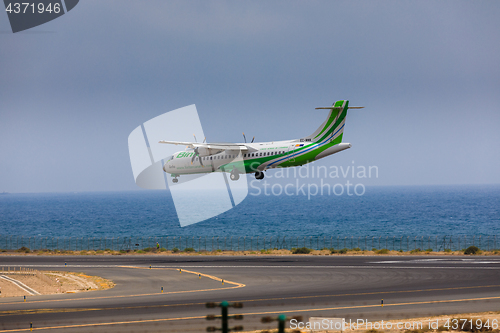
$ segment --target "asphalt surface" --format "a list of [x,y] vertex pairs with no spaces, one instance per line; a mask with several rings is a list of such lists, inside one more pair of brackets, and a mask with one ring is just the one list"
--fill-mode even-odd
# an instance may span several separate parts
[[244,313],[244,320],[232,320],[230,326],[244,325],[245,330],[274,328],[276,324],[261,324],[260,318],[284,313],[289,316],[302,315],[305,322],[310,316],[340,317],[348,319],[391,320],[436,315],[500,310],[500,258],[487,257],[427,256],[244,256],[0,256],[0,266],[21,266],[44,270],[74,271],[104,277],[116,283],[116,287],[108,290],[72,294],[29,296],[26,303],[22,298],[0,298],[0,332],[28,331],[31,321],[35,330],[66,332],[205,332],[207,326],[218,326],[220,321],[206,321],[206,314],[219,314],[220,309],[207,309],[204,303],[226,301],[244,303],[243,309],[229,309],[230,314]]

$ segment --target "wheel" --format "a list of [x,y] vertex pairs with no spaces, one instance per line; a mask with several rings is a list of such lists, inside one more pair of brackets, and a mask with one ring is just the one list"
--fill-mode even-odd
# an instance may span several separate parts
[[240,177],[238,173],[234,172],[233,171],[230,175],[230,179],[234,181],[237,181]]
[[255,178],[259,180],[265,179],[264,178],[264,173],[260,171],[256,171],[255,174]]
[[177,183],[178,181],[177,177],[176,179],[175,177],[172,181],[173,183]]

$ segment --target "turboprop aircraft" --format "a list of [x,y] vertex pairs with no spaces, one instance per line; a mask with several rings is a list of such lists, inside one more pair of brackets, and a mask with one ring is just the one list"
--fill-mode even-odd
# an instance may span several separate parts
[[256,179],[264,179],[264,171],[271,168],[282,168],[300,166],[352,147],[350,143],[343,143],[342,139],[347,109],[360,109],[364,107],[348,107],[349,101],[345,100],[339,100],[329,107],[320,107],[316,108],[330,110],[328,117],[315,132],[308,136],[292,140],[265,142],[254,142],[254,137],[251,142],[247,143],[243,132],[245,143],[208,143],[169,141],[159,141],[159,143],[179,145],[185,145],[187,150],[174,153],[164,165],[163,170],[173,177],[172,182],[177,183],[180,176],[184,174],[196,174],[216,172],[225,172],[230,173],[230,179],[235,181],[239,179],[239,174],[254,173]]

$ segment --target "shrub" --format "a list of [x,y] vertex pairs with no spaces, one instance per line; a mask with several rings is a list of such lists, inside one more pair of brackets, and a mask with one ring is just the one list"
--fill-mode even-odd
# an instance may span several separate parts
[[349,250],[346,248],[344,248],[340,250],[339,251],[338,253],[342,254],[346,254]]
[[401,253],[404,251],[401,249],[399,250],[397,251]]
[[159,251],[159,252],[163,252],[168,251],[164,248],[160,248]]
[[385,249],[381,249],[376,252],[378,254],[388,254],[389,252],[389,250],[384,248]]
[[143,251],[145,252],[149,252],[153,251],[153,248],[147,247],[148,248],[144,248]]
[[193,248],[186,248],[185,247],[184,252],[195,252],[195,249]]
[[30,253],[30,249],[24,246],[15,251],[18,252]]
[[104,250],[107,252],[111,252],[112,250],[108,248]]
[[351,249],[354,251],[360,251],[362,250],[358,247]]
[[118,251],[123,254],[127,252],[127,251],[122,249],[123,250]]
[[142,250],[137,250],[136,253],[141,253],[139,254],[146,253]]
[[471,246],[467,248],[464,252],[465,255],[474,255],[480,253],[480,249],[478,247],[474,246]]
[[431,252],[434,250],[430,248],[428,249],[426,249],[425,252]]
[[451,249],[444,249],[444,252],[447,253],[451,253],[452,252]]
[[172,249],[172,252],[175,253],[179,252],[180,250],[176,247]]
[[312,250],[308,248],[304,247],[300,248],[298,248],[293,250],[292,253],[295,254],[309,254]]
[[421,251],[421,249],[419,248],[412,250],[409,252],[413,254],[414,253],[420,253]]
[[375,252],[378,250],[376,248],[372,248],[372,251]]
[[333,248],[331,248],[329,249],[331,254],[334,254],[339,252]]
[[223,251],[220,249],[218,249],[215,251],[221,253]]

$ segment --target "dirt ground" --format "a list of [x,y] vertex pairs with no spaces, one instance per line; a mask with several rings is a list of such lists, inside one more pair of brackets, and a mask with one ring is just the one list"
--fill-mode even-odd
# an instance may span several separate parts
[[[71,293],[107,289],[115,286],[111,281],[95,276],[89,276],[82,273],[49,271],[17,271],[0,271],[0,275],[4,275],[23,283],[41,294],[48,294]],[[32,296],[15,284],[0,277],[0,297],[9,297]]]

